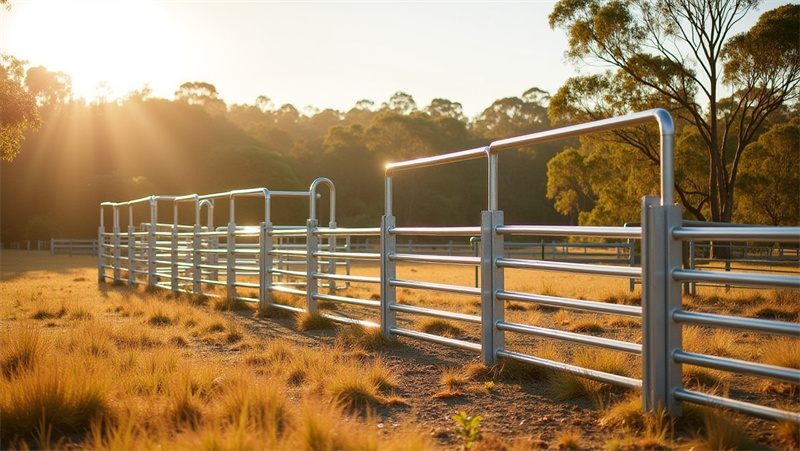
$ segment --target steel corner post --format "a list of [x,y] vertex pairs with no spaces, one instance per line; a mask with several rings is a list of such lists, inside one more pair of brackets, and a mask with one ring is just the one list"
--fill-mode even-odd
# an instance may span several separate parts
[[672,238],[672,229],[681,226],[681,207],[676,205],[662,205],[658,197],[644,197],[642,205],[642,281],[643,375],[642,379],[643,397],[643,409],[650,412],[664,407],[674,417],[682,414],[682,405],[674,398],[674,391],[682,386],[682,367],[673,358],[674,353],[682,348],[681,326],[673,320],[673,312],[681,308],[682,299],[680,283],[673,280],[671,276],[673,268],[680,267],[681,261],[681,242]]
[[504,289],[504,270],[495,264],[498,258],[502,258],[504,246],[504,237],[495,232],[497,226],[503,225],[504,215],[502,211],[483,211],[481,225],[481,328],[481,347],[483,362],[486,366],[497,363],[497,351],[504,348],[504,332],[496,327],[497,323],[504,320],[504,302],[497,299],[496,293]]
[[318,294],[318,282],[317,278],[318,260],[317,254],[319,246],[319,239],[317,235],[318,221],[315,219],[309,219],[307,222],[306,277],[307,309],[309,313],[315,314],[318,310],[316,295]]
[[381,328],[384,338],[393,341],[397,338],[392,334],[392,330],[396,327],[396,313],[392,308],[396,301],[396,288],[389,283],[396,279],[396,263],[390,258],[396,253],[396,237],[391,233],[391,229],[395,226],[395,216],[383,216],[381,226],[381,253],[380,286],[381,316]]

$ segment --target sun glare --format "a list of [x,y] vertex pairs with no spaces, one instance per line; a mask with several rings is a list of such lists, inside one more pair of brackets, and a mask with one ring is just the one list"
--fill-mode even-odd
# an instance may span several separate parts
[[[28,60],[31,66],[43,65],[52,71],[64,72],[71,76],[75,96],[90,100],[98,96],[119,97],[130,91],[141,89],[146,83],[154,89],[164,82],[175,84],[168,75],[181,65],[182,35],[158,3],[147,1],[112,1],[33,1],[13,3],[11,11],[4,12],[3,26],[7,27],[0,51]],[[165,88],[174,90],[178,86],[168,86]]]

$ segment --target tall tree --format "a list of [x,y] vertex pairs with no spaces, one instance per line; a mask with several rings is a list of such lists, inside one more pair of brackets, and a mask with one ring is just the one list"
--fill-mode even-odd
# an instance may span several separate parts
[[[679,122],[696,134],[706,154],[707,182],[703,192],[693,194],[696,202],[689,209],[698,219],[731,222],[736,181],[745,146],[756,139],[766,119],[785,103],[797,98],[800,79],[800,5],[785,5],[764,13],[749,31],[731,37],[733,27],[759,4],[759,0],[560,0],[550,16],[550,27],[563,29],[569,35],[570,47],[567,55],[576,62],[599,63],[616,68],[616,73],[572,79],[554,96],[561,108],[551,112],[551,120],[584,121],[632,111],[645,100],[650,105],[667,107]],[[629,144],[651,157],[653,148],[646,143],[629,140]],[[675,191],[680,195],[684,187]],[[697,195],[706,199],[697,201]],[[594,77],[597,83],[588,82]]]
[[505,138],[542,130],[548,125],[547,107],[550,97],[548,93],[538,88],[530,88],[520,97],[509,97],[497,100],[476,118],[473,130],[476,134],[488,139]]
[[28,129],[37,130],[41,124],[41,120],[37,107],[35,95],[28,90],[24,84],[25,62],[8,55],[1,55],[0,60],[0,160],[11,161],[18,155],[24,136],[24,132]]
[[216,115],[223,114],[226,110],[225,102],[220,98],[215,86],[206,82],[187,82],[182,84],[175,93],[176,100],[185,102],[191,105],[200,105],[211,114]]
[[28,69],[25,81],[26,85],[31,93],[35,95],[39,106],[47,106],[64,103],[72,96],[72,81],[70,76],[62,72],[53,72],[48,70],[42,66],[39,66]]

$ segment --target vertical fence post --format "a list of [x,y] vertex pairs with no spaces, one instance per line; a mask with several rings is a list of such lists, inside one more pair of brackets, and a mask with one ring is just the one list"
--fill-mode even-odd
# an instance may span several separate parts
[[127,230],[128,263],[128,285],[133,286],[136,281],[135,279],[136,275],[135,271],[136,267],[137,250],[135,232],[135,228],[132,223],[129,223]]
[[661,206],[658,197],[644,197],[642,205],[642,272],[643,386],[643,409],[650,412],[665,407],[672,416],[681,415],[681,405],[671,393],[682,385],[682,368],[672,357],[674,351],[680,349],[682,345],[681,325],[672,320],[672,312],[681,308],[681,285],[673,280],[671,276],[672,269],[681,265],[681,242],[672,238],[671,229],[681,226],[681,208],[676,205]]
[[120,270],[121,242],[119,222],[119,212],[118,207],[114,207],[113,210],[113,276],[115,282],[121,279]]
[[192,243],[192,289],[193,293],[199,294],[202,293],[202,270],[201,266],[202,262],[202,238],[200,234],[202,231],[202,227],[197,220],[193,228]]
[[384,338],[394,341],[396,339],[391,332],[396,326],[396,313],[392,308],[396,301],[396,288],[390,285],[390,281],[394,280],[396,276],[396,263],[388,258],[396,252],[396,238],[389,230],[395,226],[395,216],[383,216],[381,227],[381,274],[380,279],[381,289],[381,328]]
[[50,241],[50,251],[51,255],[55,255],[54,246],[54,238],[51,238]]
[[481,298],[482,356],[484,365],[491,365],[497,362],[496,351],[504,348],[504,332],[496,329],[496,322],[504,320],[504,302],[495,298],[497,291],[503,290],[504,284],[504,269],[496,266],[496,260],[503,257],[504,243],[504,237],[494,232],[497,225],[503,225],[504,215],[502,211],[482,211],[481,232],[482,255],[481,260]]
[[[328,267],[327,272],[330,274],[334,274],[337,272],[336,263],[336,259],[333,257],[328,257]],[[329,252],[336,252],[337,242],[336,236],[332,235],[328,237],[328,246]],[[332,295],[336,294],[336,281],[329,278],[328,283],[328,293]],[[333,229],[336,228],[336,222],[330,220],[329,224],[329,228]]]
[[318,292],[318,281],[316,277],[318,266],[318,259],[315,254],[319,248],[319,237],[316,235],[318,223],[317,219],[308,219],[307,224],[307,244],[306,248],[307,252],[306,261],[306,276],[307,310],[311,313],[317,313],[317,301],[315,296]]
[[148,227],[148,286],[154,287],[157,283],[156,264],[157,266],[157,253],[156,244],[157,246],[156,231],[157,227],[155,221],[151,219],[151,221]]
[[171,234],[170,258],[171,264],[171,290],[176,293],[179,289],[179,287],[178,242],[179,237],[178,234],[178,225],[173,223]]
[[271,254],[273,247],[272,224],[263,221],[260,228],[259,251],[260,258],[259,267],[259,308],[263,310],[268,308],[273,303],[272,286],[272,256]]
[[[629,267],[636,267],[635,244],[635,239],[628,239],[629,257]],[[635,289],[635,279],[630,277],[629,282],[629,290],[632,294]]]
[[[231,219],[228,225],[226,249],[226,280],[227,296],[231,301],[237,296],[236,284],[236,275],[235,271],[236,261],[236,224],[233,219],[233,215],[231,215]],[[234,203],[232,199],[230,203]]]
[[[100,224],[98,231],[98,241],[99,245],[98,249],[98,281],[103,282],[105,281],[104,254],[105,254],[105,230],[103,222],[103,211],[101,207]],[[51,241],[51,254],[54,254],[55,247],[53,238]]]
[[[691,270],[695,269],[696,261],[696,250],[694,241],[689,241],[689,247],[690,251],[689,268]],[[696,291],[697,283],[692,281],[690,284],[690,295],[696,295]]]

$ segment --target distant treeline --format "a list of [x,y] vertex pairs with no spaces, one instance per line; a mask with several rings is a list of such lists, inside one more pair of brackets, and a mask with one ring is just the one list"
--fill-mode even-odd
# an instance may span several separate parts
[[[340,226],[378,226],[384,207],[384,164],[486,145],[493,139],[529,133],[549,128],[547,113],[549,94],[535,88],[519,96],[497,100],[475,119],[465,118],[459,103],[437,98],[428,106],[418,107],[411,96],[399,92],[379,106],[363,100],[346,112],[327,110],[302,113],[291,105],[275,107],[263,96],[252,105],[224,105],[211,84],[186,82],[176,94],[175,100],[148,98],[146,93],[133,93],[121,101],[96,103],[49,101],[39,108],[44,123],[37,132],[28,132],[16,160],[2,163],[0,205],[2,241],[46,239],[53,237],[93,238],[99,223],[99,204],[103,201],[125,201],[154,194],[177,195],[214,192],[264,186],[272,190],[306,190],[315,177],[329,177],[337,189],[337,221]],[[486,209],[486,162],[476,161],[396,175],[395,209],[399,223],[437,225],[476,225],[480,219],[480,211]],[[500,160],[500,207],[506,212],[506,223],[565,223],[571,219],[559,214],[547,198],[547,162],[570,142],[560,142],[503,154]],[[307,215],[307,203],[285,200],[273,202],[273,222],[301,224]],[[237,222],[257,223],[264,207],[244,203],[237,211]],[[227,209],[217,208],[215,224],[227,223]]]

